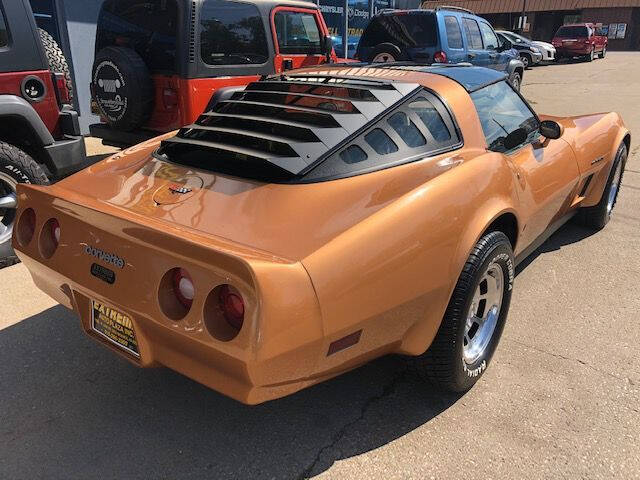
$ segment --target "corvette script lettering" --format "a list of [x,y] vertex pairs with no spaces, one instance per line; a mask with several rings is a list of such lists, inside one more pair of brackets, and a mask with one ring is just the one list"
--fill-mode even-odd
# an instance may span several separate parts
[[85,245],[83,249],[84,253],[91,256],[96,258],[106,263],[111,264],[117,267],[122,269],[125,265],[125,261],[121,258],[114,254],[106,252],[96,248],[89,245]]

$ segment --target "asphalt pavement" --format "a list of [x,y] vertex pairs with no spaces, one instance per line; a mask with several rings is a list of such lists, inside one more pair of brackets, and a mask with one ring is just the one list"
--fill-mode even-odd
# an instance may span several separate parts
[[[604,60],[539,67],[526,71],[522,92],[540,113],[564,115],[616,110],[621,113],[632,133],[632,148],[614,218],[604,230],[596,233],[571,223],[559,230],[518,269],[508,322],[491,366],[478,384],[465,395],[440,394],[414,377],[397,357],[382,358],[359,369],[285,398],[253,407],[242,405],[167,369],[140,370],[84,336],[74,315],[35,289],[25,268],[20,264],[0,271],[0,479],[141,479],[294,478],[369,479],[528,478],[623,479],[640,478],[640,107],[640,53],[609,53]],[[102,153],[90,140],[91,152]]]

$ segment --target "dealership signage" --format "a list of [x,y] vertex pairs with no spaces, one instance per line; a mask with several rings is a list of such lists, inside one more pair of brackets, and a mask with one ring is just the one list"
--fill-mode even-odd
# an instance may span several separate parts
[[[348,34],[350,38],[349,43],[358,41],[369,21],[372,14],[376,14],[381,10],[392,8],[394,0],[348,0]],[[345,0],[320,0],[319,6],[321,10],[326,23],[332,36],[342,38],[344,32],[345,20],[344,18]]]

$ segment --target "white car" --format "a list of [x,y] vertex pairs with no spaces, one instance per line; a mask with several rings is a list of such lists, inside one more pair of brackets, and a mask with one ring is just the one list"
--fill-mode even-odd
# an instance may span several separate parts
[[531,43],[535,45],[539,49],[543,56],[542,61],[551,61],[555,60],[556,55],[556,51],[555,47],[551,44],[546,42],[538,41],[532,41]]

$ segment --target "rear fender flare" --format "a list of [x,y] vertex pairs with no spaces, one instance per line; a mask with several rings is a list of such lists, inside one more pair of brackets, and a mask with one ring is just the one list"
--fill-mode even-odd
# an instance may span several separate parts
[[0,118],[13,117],[17,117],[23,120],[31,129],[41,147],[53,144],[54,140],[51,134],[37,113],[27,101],[15,95],[0,95]]

